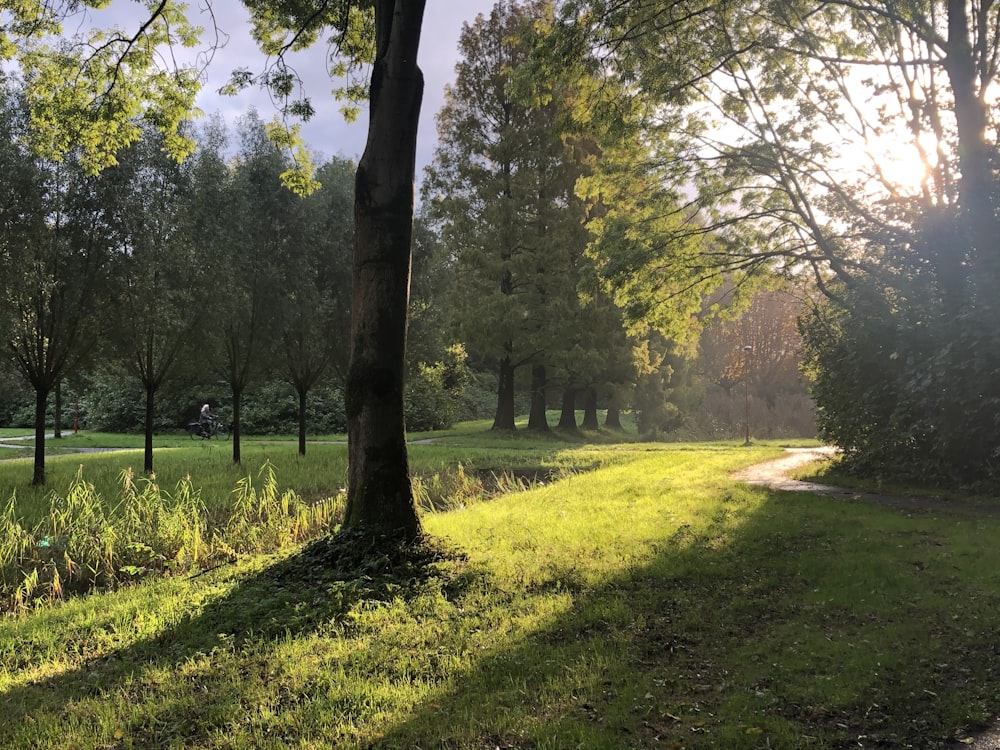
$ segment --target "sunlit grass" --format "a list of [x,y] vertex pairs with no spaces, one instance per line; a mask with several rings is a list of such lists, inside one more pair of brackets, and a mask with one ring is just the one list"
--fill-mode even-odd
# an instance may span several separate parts
[[[77,599],[0,621],[0,747],[401,748],[812,748],[889,745],[931,748],[991,718],[1000,702],[1000,667],[994,645],[1000,630],[1000,519],[896,512],[868,505],[735,485],[729,471],[777,455],[775,446],[557,445],[530,442],[490,451],[480,436],[464,456],[459,445],[414,445],[412,467],[428,476],[461,459],[464,473],[497,466],[554,468],[552,478],[491,500],[422,516],[429,535],[454,552],[416,579],[381,573],[344,581],[297,569],[295,546],[272,556],[236,555],[230,564],[194,576],[159,579],[120,591]],[[306,482],[322,477],[332,456],[316,453],[317,467],[299,467]]]

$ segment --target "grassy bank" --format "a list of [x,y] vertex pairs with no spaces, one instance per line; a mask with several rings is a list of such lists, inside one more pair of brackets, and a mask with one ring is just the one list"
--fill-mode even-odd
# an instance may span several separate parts
[[[936,747],[991,719],[1000,704],[1000,572],[996,519],[938,514],[905,515],[866,505],[738,486],[727,478],[731,470],[776,454],[775,447],[596,445],[481,437],[412,447],[412,464],[430,482],[460,461],[469,473],[504,467],[551,469],[532,488],[448,512],[425,512],[424,525],[441,553],[419,571],[373,562],[364,575],[345,578],[329,575],[311,547],[294,547],[273,556],[242,556],[218,569],[75,599],[0,622],[0,747],[82,748],[369,748],[755,748]],[[314,481],[340,467],[336,446],[327,454],[309,447]],[[195,470],[194,456],[181,449],[177,463]],[[281,476],[283,456],[272,456]]]

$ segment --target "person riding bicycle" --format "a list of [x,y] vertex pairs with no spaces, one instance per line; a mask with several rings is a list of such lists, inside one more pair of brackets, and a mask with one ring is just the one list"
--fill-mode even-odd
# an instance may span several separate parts
[[210,429],[212,424],[213,418],[211,414],[209,403],[205,403],[201,409],[199,417],[199,423],[202,436],[206,436],[210,434]]

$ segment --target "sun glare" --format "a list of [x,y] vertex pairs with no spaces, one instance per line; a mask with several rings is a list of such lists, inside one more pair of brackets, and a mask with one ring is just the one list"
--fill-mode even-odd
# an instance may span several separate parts
[[894,150],[887,152],[880,156],[869,155],[883,181],[904,193],[909,194],[919,192],[924,182],[929,176],[931,167],[920,156],[916,149],[912,147],[904,149],[910,154],[905,154]]
[[931,176],[934,165],[929,163],[922,157],[919,149],[911,143],[899,144],[877,144],[861,144],[845,148],[836,162],[837,171],[849,182],[860,182],[867,185],[873,192],[880,193],[890,192],[899,195],[915,195],[921,192],[926,181]]

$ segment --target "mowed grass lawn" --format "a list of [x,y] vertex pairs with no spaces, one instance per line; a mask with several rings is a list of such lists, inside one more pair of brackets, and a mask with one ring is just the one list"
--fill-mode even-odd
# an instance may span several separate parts
[[[46,605],[0,620],[0,748],[553,748],[763,748],[940,747],[991,721],[1000,707],[1000,519],[938,512],[911,515],[858,503],[746,487],[729,480],[730,471],[778,455],[778,446],[591,444],[507,438],[478,433],[411,448],[411,466],[426,486],[447,472],[543,466],[545,482],[451,511],[424,511],[422,523],[440,554],[420,570],[389,569],[373,560],[369,572],[344,580],[325,575],[310,547],[294,547],[269,556],[242,556],[220,567]],[[279,474],[319,494],[343,481],[344,446],[311,446],[305,460],[280,447],[248,444],[243,455],[265,452]],[[168,448],[157,459],[166,475],[181,474],[234,477],[216,454],[223,446]],[[113,478],[114,454],[52,459],[53,474],[67,461]]]

